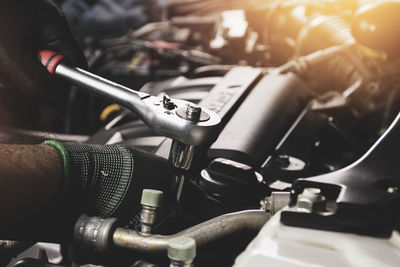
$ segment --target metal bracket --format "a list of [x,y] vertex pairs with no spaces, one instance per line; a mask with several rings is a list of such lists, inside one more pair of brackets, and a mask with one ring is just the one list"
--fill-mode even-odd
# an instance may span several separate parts
[[[399,208],[400,204],[400,166],[399,162],[400,134],[400,112],[392,124],[383,135],[362,158],[344,169],[327,174],[309,178],[296,180],[292,187],[290,209],[282,211],[281,222],[287,225],[354,233],[375,236],[390,236],[393,230],[398,229],[400,222]],[[303,192],[306,188],[315,192],[323,197],[323,203],[319,203],[310,209],[303,209],[299,203],[305,201]],[[310,198],[311,203],[314,200]]]

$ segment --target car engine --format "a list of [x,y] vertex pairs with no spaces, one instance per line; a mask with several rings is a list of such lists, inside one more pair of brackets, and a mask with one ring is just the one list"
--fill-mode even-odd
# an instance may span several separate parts
[[3,142],[31,142],[52,139],[104,145],[126,144],[158,156],[171,167],[165,177],[147,177],[142,196],[135,196],[127,209],[114,219],[92,214],[82,214],[69,234],[72,240],[61,244],[21,241],[0,241],[0,262],[6,266],[205,266],[396,266],[400,259],[400,208],[398,153],[400,146],[400,47],[399,18],[400,4],[396,1],[314,0],[65,0],[60,2],[72,29],[88,60],[90,74],[68,67],[58,67],[56,73],[71,86],[65,107],[58,111],[56,119],[34,129],[4,128],[0,137]]

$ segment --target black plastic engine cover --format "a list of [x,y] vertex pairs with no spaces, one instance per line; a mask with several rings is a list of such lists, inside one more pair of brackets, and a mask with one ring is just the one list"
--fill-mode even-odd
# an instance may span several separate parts
[[208,156],[212,158],[226,158],[253,166],[259,166],[274,149],[277,144],[294,122],[304,108],[311,96],[308,86],[299,78],[294,74],[289,73],[284,75],[267,75],[261,79],[255,87],[233,115],[222,131],[217,140],[211,147],[208,152]]

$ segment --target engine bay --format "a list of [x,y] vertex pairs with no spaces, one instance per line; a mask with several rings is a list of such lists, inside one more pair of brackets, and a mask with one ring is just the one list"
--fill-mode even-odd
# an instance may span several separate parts
[[[160,165],[170,165],[164,177],[151,177],[151,169],[159,166],[148,165],[149,173],[141,186],[148,190],[148,202],[140,195],[133,196],[112,219],[96,214],[84,214],[76,221],[72,243],[52,244],[21,241],[3,241],[0,256],[11,266],[169,266],[167,242],[174,238],[184,236],[196,240],[195,266],[232,266],[267,221],[278,212],[281,225],[292,227],[353,234],[384,239],[399,231],[400,221],[399,169],[397,159],[400,137],[399,50],[396,26],[400,21],[393,13],[400,7],[394,3],[370,6],[369,1],[329,0],[248,0],[92,1],[64,0],[61,5],[88,61],[90,72],[113,82],[105,82],[103,93],[80,89],[90,86],[84,80],[86,76],[66,77],[72,85],[64,107],[47,126],[34,129],[4,128],[0,139],[12,142],[52,139],[103,145],[122,144],[132,146],[160,157]],[[291,266],[264,261],[261,266]],[[170,266],[191,266],[174,261]],[[163,199],[158,195],[157,191],[163,191]],[[104,81],[92,76],[93,81]]]

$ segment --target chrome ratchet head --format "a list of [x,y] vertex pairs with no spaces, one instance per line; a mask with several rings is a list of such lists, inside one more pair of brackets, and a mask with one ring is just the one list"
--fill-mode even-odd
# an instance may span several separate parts
[[220,116],[216,113],[187,101],[176,99],[171,99],[167,96],[159,97],[149,95],[147,98],[141,99],[145,105],[141,118],[152,128],[155,133],[165,136],[178,141],[186,145],[199,146],[210,144],[216,139],[218,132],[218,127],[221,121]]

